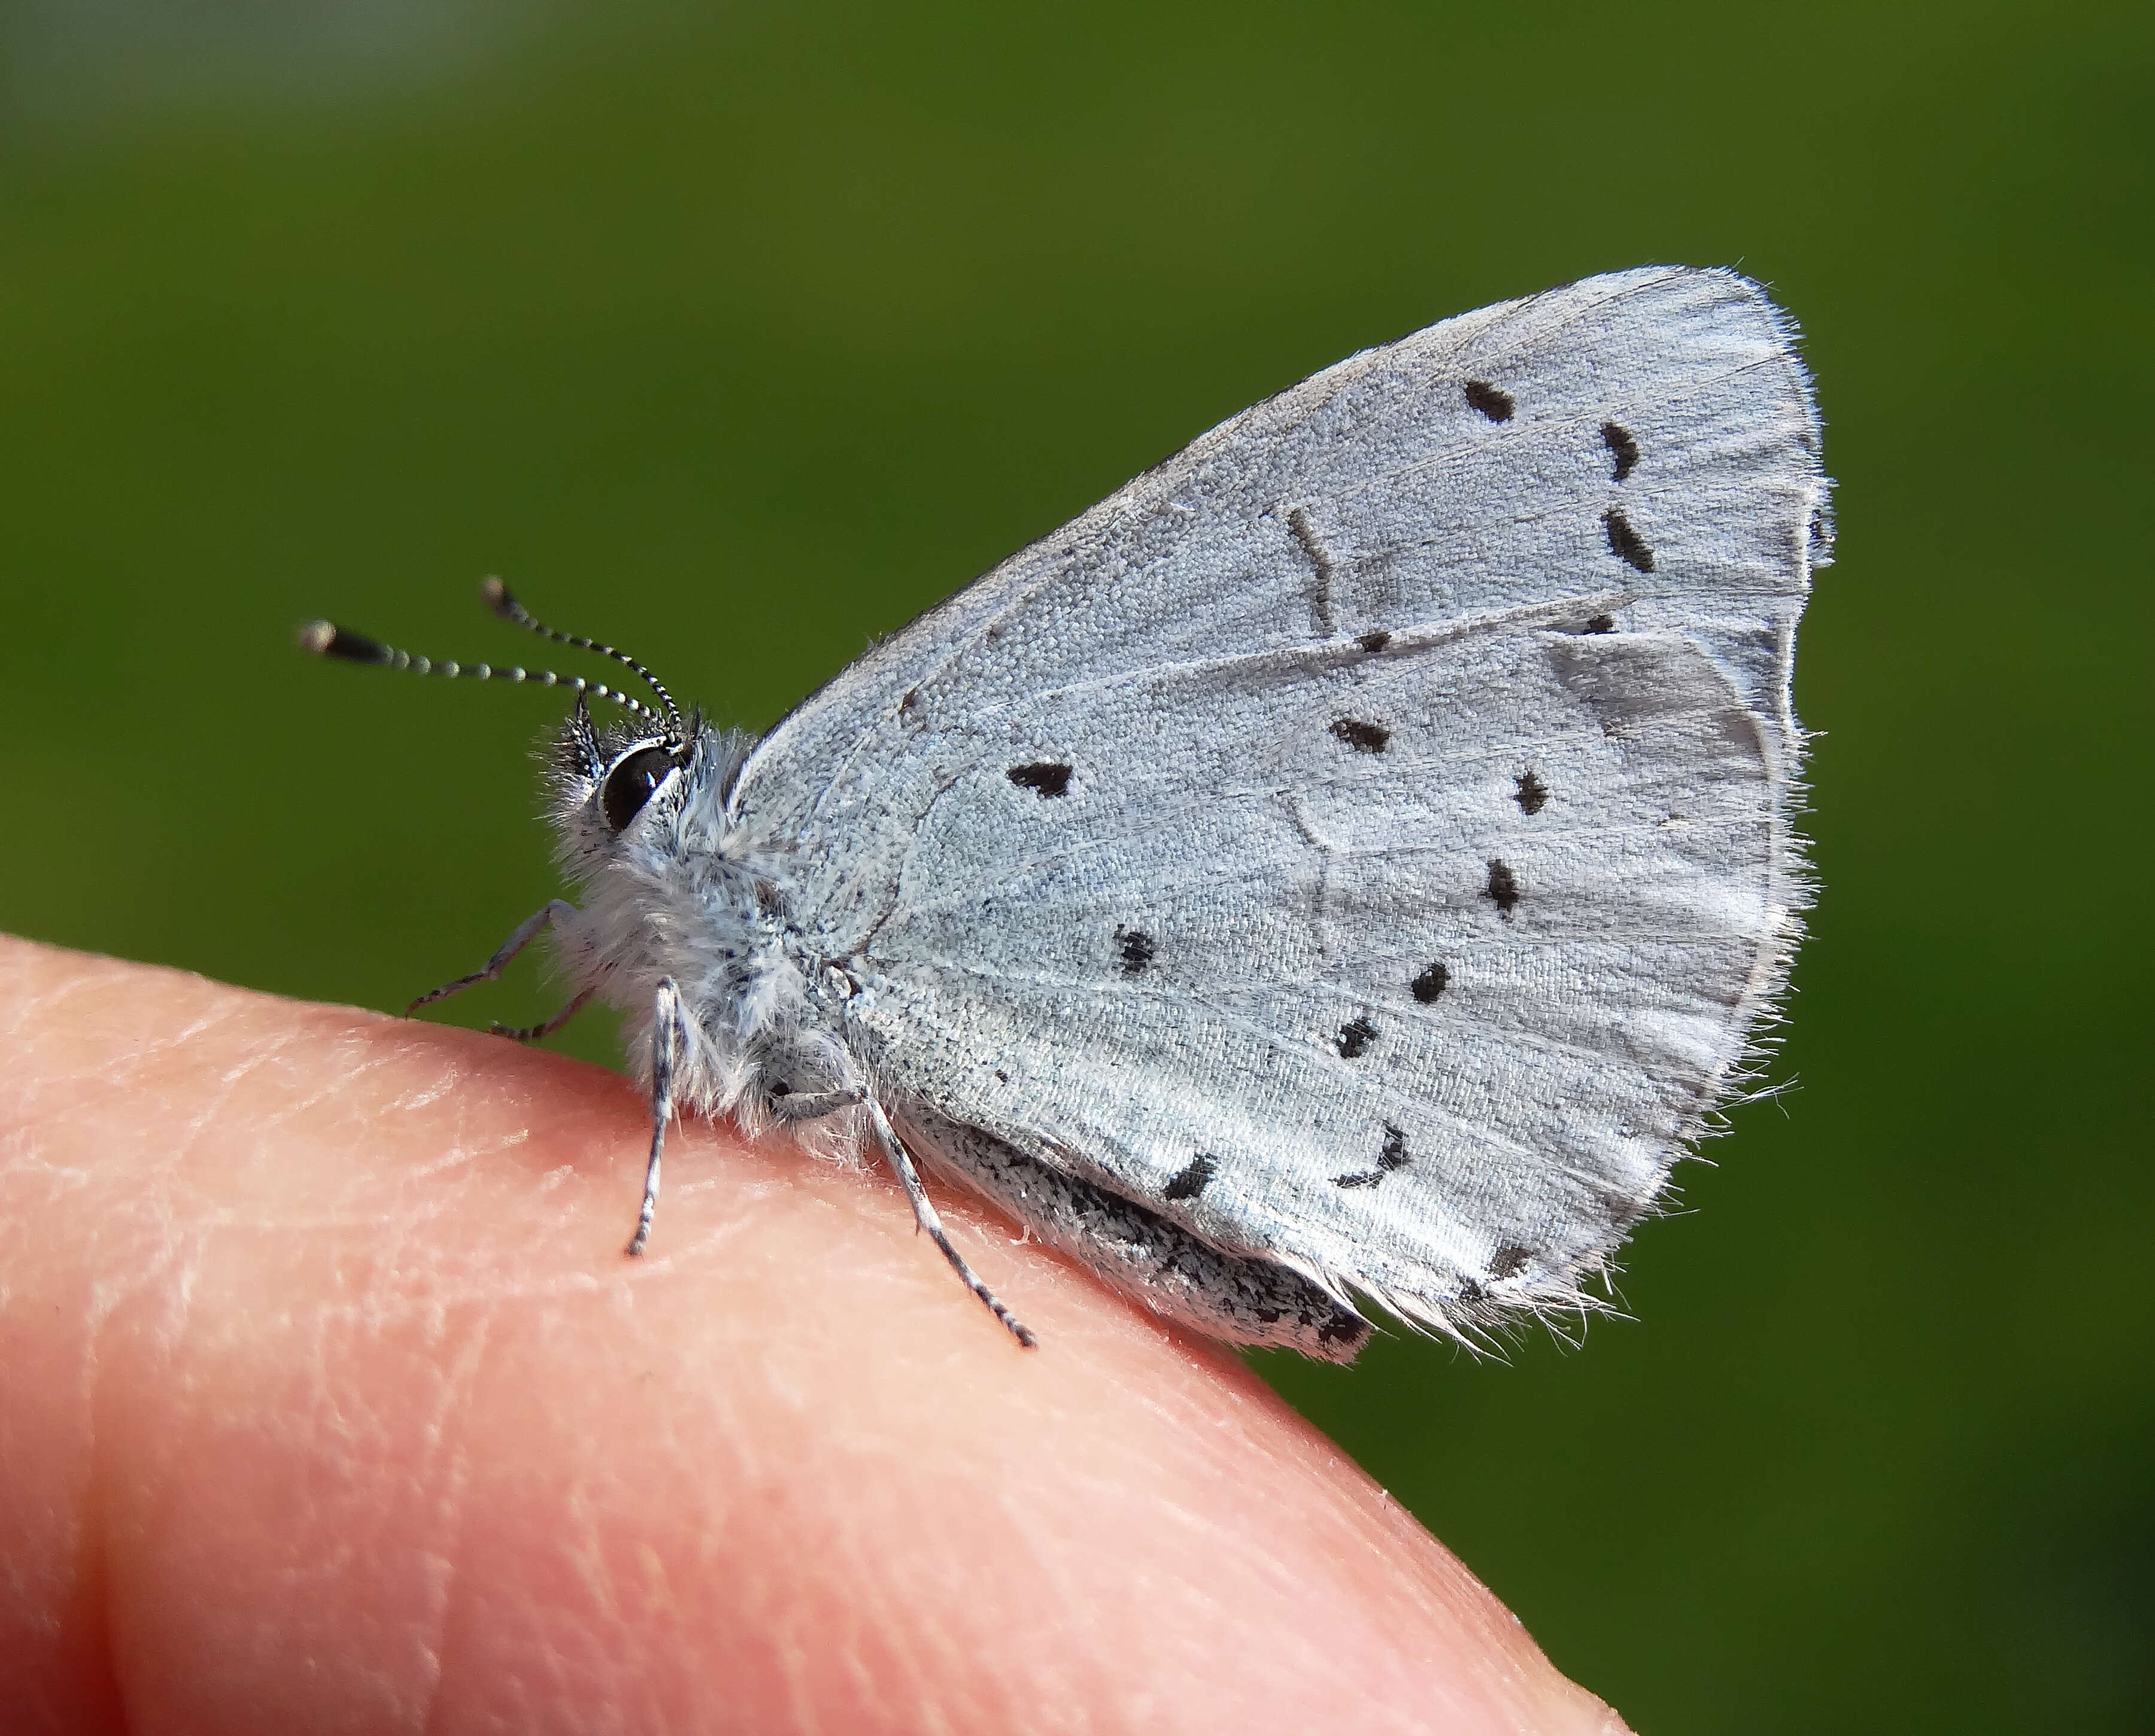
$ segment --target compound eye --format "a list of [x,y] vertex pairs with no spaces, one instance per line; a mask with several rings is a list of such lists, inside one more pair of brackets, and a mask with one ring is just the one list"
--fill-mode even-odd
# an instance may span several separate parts
[[677,764],[672,751],[664,746],[647,744],[626,753],[607,771],[600,791],[600,807],[610,830],[617,834],[627,827]]

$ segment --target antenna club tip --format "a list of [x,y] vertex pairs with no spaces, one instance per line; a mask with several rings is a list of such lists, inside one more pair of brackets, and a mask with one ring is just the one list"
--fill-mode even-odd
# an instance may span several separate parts
[[519,607],[502,579],[497,576],[488,576],[480,581],[479,591],[482,601],[489,609],[499,615],[513,617]]
[[380,643],[324,620],[316,620],[304,624],[297,637],[301,648],[313,654],[355,662],[382,664],[394,661],[397,654]]

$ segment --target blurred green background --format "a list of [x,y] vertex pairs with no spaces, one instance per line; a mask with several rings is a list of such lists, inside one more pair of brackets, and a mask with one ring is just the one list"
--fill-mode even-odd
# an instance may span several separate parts
[[[0,642],[9,715],[0,924],[293,994],[388,1006],[472,964],[553,890],[529,752],[557,700],[311,663],[291,648],[294,624],[323,612],[438,655],[517,661],[535,648],[479,612],[473,581],[499,571],[545,616],[634,648],[724,719],[763,727],[864,645],[1231,412],[1357,348],[1484,302],[1639,261],[1731,263],[1768,281],[1808,330],[1843,533],[1806,627],[1798,700],[1812,727],[1820,904],[1778,1074],[1799,1088],[1747,1109],[1631,1252],[1623,1321],[1482,1365],[1395,1339],[1346,1372],[1267,1362],[1266,1373],[1492,1584],[1565,1668],[1651,1733],[2120,1732],[2155,1728],[2155,1391],[2149,1110],[2150,458],[2155,455],[2155,8],[2140,4],[1389,4],[519,6],[504,0],[17,0],[0,9]],[[535,967],[456,1006],[463,1019],[530,1018],[552,1005]],[[564,1046],[611,1056],[596,1022]]]

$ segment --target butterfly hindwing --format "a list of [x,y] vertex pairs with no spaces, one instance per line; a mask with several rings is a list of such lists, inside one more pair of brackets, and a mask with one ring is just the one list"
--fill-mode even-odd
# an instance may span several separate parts
[[[1777,788],[1758,732],[1720,673],[1681,640],[1524,632],[1410,660],[1361,688],[1288,678],[1257,694],[1173,691],[1166,714],[1209,719],[1207,751],[1164,764],[1151,730],[1059,731],[1078,769],[1062,796],[1044,798],[985,762],[934,804],[872,949],[877,988],[861,1022],[905,1063],[904,1086],[952,1116],[1154,1202],[1216,1241],[1400,1296],[1453,1303],[1482,1289],[1528,1294],[1567,1284],[1643,1208],[1713,1088],[1738,1057],[1763,935],[1780,934],[1789,912],[1773,901]],[[1375,754],[1342,741],[1331,725],[1349,713],[1381,719],[1389,739]],[[1211,1159],[1206,1187],[1176,1201],[1174,1183],[1200,1156]],[[1579,697],[1581,670],[1610,675],[1619,689]],[[1514,725],[1459,739],[1479,719],[1502,713]]]

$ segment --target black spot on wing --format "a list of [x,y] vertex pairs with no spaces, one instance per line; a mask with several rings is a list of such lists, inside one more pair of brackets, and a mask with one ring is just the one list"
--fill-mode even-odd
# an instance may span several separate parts
[[1492,422],[1502,422],[1511,419],[1514,412],[1515,402],[1512,396],[1488,382],[1477,380],[1466,382],[1464,391],[1467,402]]
[[1403,1130],[1390,1124],[1384,1124],[1385,1138],[1374,1170],[1333,1176],[1333,1185],[1343,1189],[1354,1190],[1375,1186],[1389,1174],[1409,1165]]
[[1217,1171],[1218,1160],[1212,1155],[1200,1154],[1169,1180],[1162,1191],[1162,1199],[1170,1201],[1181,1201],[1193,1199],[1200,1196]]
[[1366,653],[1374,654],[1382,651],[1390,642],[1392,636],[1388,631],[1376,630],[1359,635],[1355,642]]
[[1433,1004],[1447,986],[1449,980],[1448,970],[1441,961],[1431,963],[1414,979],[1410,986],[1415,999],[1421,1004]]
[[1520,900],[1520,891],[1515,873],[1509,866],[1499,860],[1492,859],[1488,863],[1488,875],[1483,894],[1497,904],[1501,916],[1508,919]]
[[1375,754],[1383,752],[1390,737],[1390,731],[1381,725],[1358,719],[1343,718],[1333,720],[1329,732],[1357,752]]
[[1634,436],[1628,430],[1613,421],[1603,422],[1600,432],[1605,443],[1614,459],[1613,479],[1620,483],[1626,479],[1635,467],[1641,453]]
[[1655,570],[1654,553],[1621,511],[1612,509],[1604,515],[1609,544],[1612,551],[1640,572],[1649,573]]
[[1591,634],[1603,634],[1615,632],[1615,622],[1612,614],[1602,613],[1590,617],[1586,623],[1585,631]]
[[1319,1341],[1328,1344],[1345,1342],[1358,1343],[1369,1330],[1368,1323],[1354,1314],[1335,1304],[1333,1310],[1318,1331]]
[[1364,1052],[1377,1033],[1377,1029],[1366,1017],[1359,1016],[1339,1031],[1336,1039],[1337,1052],[1344,1058],[1354,1058]]
[[1156,947],[1152,937],[1140,930],[1126,929],[1118,926],[1114,932],[1120,952],[1120,968],[1124,974],[1133,976],[1141,973],[1155,957]]
[[1072,771],[1071,765],[1057,762],[1035,762],[1010,767],[1006,774],[1012,785],[1034,791],[1044,798],[1061,797],[1066,795]]
[[1517,776],[1515,798],[1518,806],[1523,812],[1530,816],[1539,812],[1545,805],[1550,792],[1533,771],[1528,771]]
[[1528,1249],[1518,1246],[1506,1246],[1497,1250],[1491,1260],[1488,1270],[1492,1278],[1501,1281],[1515,1277],[1526,1267],[1531,1257]]
[[1406,1167],[1409,1163],[1404,1131],[1392,1124],[1385,1124],[1385,1139],[1380,1154],[1379,1165],[1380,1170],[1389,1172]]
[[1808,529],[1809,553],[1815,563],[1824,565],[1830,562],[1835,540],[1834,528],[1830,515],[1824,509],[1817,509],[1812,513]]

